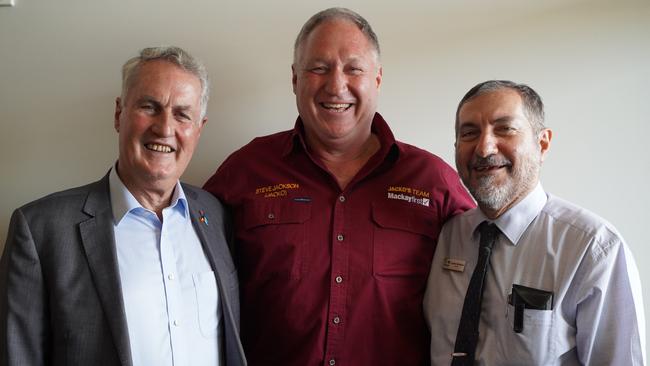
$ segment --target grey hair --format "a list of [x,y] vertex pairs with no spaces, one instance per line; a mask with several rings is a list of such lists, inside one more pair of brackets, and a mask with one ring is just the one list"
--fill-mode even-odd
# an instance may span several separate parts
[[140,51],[139,55],[128,60],[122,67],[122,82],[121,101],[124,102],[130,87],[137,75],[140,67],[147,62],[157,60],[162,60],[170,62],[198,78],[201,84],[201,96],[200,100],[201,114],[201,120],[206,116],[210,88],[208,75],[205,66],[197,59],[181,48],[173,46],[163,46],[159,47],[153,47],[145,48]]
[[294,63],[297,62],[298,51],[300,47],[317,26],[327,21],[338,20],[345,20],[355,24],[371,43],[379,59],[380,54],[380,48],[378,38],[367,20],[357,13],[349,9],[340,7],[334,7],[320,11],[307,20],[301,29],[294,43]]
[[459,120],[459,113],[462,106],[473,98],[486,93],[504,89],[510,89],[516,91],[522,98],[524,113],[530,122],[534,132],[537,134],[545,128],[544,106],[541,98],[538,93],[526,84],[521,84],[506,80],[490,80],[478,84],[468,91],[459,103],[456,113],[455,126],[456,136],[458,136]]

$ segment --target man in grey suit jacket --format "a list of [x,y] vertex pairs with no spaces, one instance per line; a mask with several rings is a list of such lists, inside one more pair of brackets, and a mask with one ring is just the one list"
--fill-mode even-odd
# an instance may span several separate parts
[[0,267],[0,365],[246,365],[239,338],[239,306],[237,277],[225,237],[224,212],[220,203],[201,189],[180,183],[179,179],[190,160],[204,124],[209,90],[206,69],[182,49],[174,47],[147,48],[123,66],[122,95],[116,99],[115,127],[119,135],[119,157],[115,166],[100,181],[47,196],[17,209],[13,214]]

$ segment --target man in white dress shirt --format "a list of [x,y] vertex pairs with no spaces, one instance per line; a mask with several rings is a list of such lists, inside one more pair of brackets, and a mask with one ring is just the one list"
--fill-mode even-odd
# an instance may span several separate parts
[[123,66],[122,94],[115,102],[114,126],[119,136],[119,154],[117,162],[101,180],[88,185],[53,194],[23,206],[14,212],[0,266],[0,365],[17,365],[238,366],[246,364],[239,338],[239,306],[237,277],[225,237],[224,210],[220,203],[207,192],[179,181],[192,156],[205,123],[209,87],[206,69],[188,53],[177,47],[145,48]]
[[[543,104],[538,94],[528,86],[507,81],[487,81],[472,88],[460,102],[456,115],[456,165],[462,179],[479,206],[449,220],[441,232],[432,265],[424,302],[425,316],[431,331],[431,363],[437,365],[645,365],[645,326],[638,271],[631,253],[621,236],[611,224],[590,212],[545,192],[539,181],[540,168],[550,145],[552,132],[544,126]],[[478,277],[477,283],[482,292],[482,306],[477,306],[478,332],[475,347],[467,346],[467,329],[472,327],[469,315],[461,321],[479,301],[472,300],[468,288],[479,259],[479,227],[485,221],[496,224],[496,239],[489,250],[487,272],[483,281]]]

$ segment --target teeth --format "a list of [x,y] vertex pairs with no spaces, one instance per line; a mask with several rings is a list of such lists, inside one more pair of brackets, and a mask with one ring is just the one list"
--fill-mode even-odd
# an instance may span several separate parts
[[478,171],[484,171],[488,170],[492,168],[498,168],[494,166],[478,166],[474,168]]
[[352,105],[348,103],[322,103],[322,104],[325,108],[330,109],[343,110],[348,108]]
[[167,153],[172,152],[172,148],[168,146],[164,145],[156,144],[146,144],[145,146],[147,149],[159,152]]

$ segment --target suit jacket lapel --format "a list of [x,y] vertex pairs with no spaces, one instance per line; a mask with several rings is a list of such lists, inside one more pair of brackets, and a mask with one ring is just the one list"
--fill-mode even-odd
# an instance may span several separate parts
[[108,175],[101,179],[89,193],[83,211],[92,217],[79,225],[82,242],[94,282],[102,304],[105,317],[110,329],[122,364],[126,366],[132,365],[125,311],[123,302],[116,250],[114,241],[113,222],[109,191]]
[[227,269],[232,267],[223,261],[224,256],[230,253],[215,252],[222,246],[213,245],[213,241],[222,236],[220,232],[220,222],[221,218],[211,218],[208,214],[214,213],[204,207],[200,201],[196,199],[196,193],[185,185],[182,186],[187,197],[192,224],[199,238],[211,265],[217,276],[217,280],[224,275],[228,274]]
[[246,365],[244,354],[239,338],[239,331],[235,319],[240,317],[234,313],[233,306],[239,306],[239,299],[232,299],[230,286],[234,285],[232,275],[235,269],[232,262],[228,262],[223,258],[229,258],[230,254],[226,243],[219,245],[214,242],[225,236],[222,230],[222,223],[223,217],[210,217],[211,214],[217,215],[213,210],[208,210],[197,197],[197,193],[190,187],[182,185],[187,198],[192,224],[200,240],[214,273],[219,291],[219,296],[222,306],[225,331],[224,341],[225,343],[224,354],[226,358],[226,365]]

